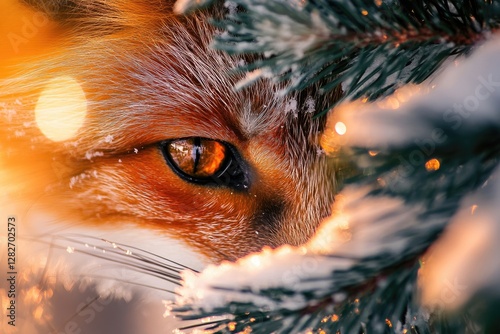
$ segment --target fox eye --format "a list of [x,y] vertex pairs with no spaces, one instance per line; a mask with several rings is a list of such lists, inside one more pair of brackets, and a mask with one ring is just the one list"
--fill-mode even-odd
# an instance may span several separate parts
[[178,139],[160,142],[160,147],[167,163],[172,170],[180,177],[189,182],[198,184],[218,186],[227,186],[239,190],[243,190],[249,187],[248,173],[248,169],[235,148],[228,144],[220,141],[198,137],[192,137],[188,138]]

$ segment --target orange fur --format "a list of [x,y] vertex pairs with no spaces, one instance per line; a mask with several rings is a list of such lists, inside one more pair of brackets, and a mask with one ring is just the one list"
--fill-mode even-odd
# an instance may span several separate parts
[[[131,220],[142,228],[159,230],[164,234],[181,240],[213,262],[237,258],[266,246],[305,243],[314,232],[321,219],[329,215],[335,184],[333,167],[319,152],[318,139],[324,123],[301,110],[297,115],[283,111],[291,100],[298,101],[298,109],[304,109],[309,92],[286,98],[278,96],[279,85],[264,81],[245,91],[234,92],[233,85],[238,78],[227,73],[241,60],[209,49],[211,30],[204,12],[188,18],[175,16],[171,11],[172,2],[158,0],[70,1],[73,7],[58,6],[63,2],[29,0],[35,9],[47,11],[51,23],[36,38],[45,39],[56,28],[59,38],[51,40],[52,49],[41,48],[38,55],[22,62],[16,56],[4,61],[3,79],[0,83],[0,100],[17,111],[15,115],[0,117],[0,132],[2,172],[10,185],[15,186],[11,199],[26,203],[43,202],[44,209],[83,225],[120,229],[121,220]],[[234,146],[249,165],[252,181],[248,190],[235,191],[229,187],[209,187],[185,182],[168,167],[158,147],[160,141],[186,137],[203,137],[227,142]],[[49,79],[63,75],[71,76],[81,83],[88,99],[89,113],[83,126],[74,138],[61,142],[52,142],[41,133],[34,122],[33,110],[39,95]],[[13,61],[16,66],[5,69]],[[323,102],[316,101],[318,109]]]
[[[150,282],[163,267],[141,270],[143,264],[123,253],[117,260],[101,252],[102,243],[93,248],[86,245],[101,238],[134,247],[200,269],[201,264],[236,259],[263,247],[306,243],[323,218],[329,215],[336,184],[334,166],[321,152],[318,142],[326,122],[306,112],[315,96],[315,89],[286,97],[279,95],[280,85],[268,80],[236,93],[233,88],[239,77],[229,74],[230,69],[245,60],[212,50],[209,46],[214,30],[208,23],[209,15],[221,15],[221,9],[182,18],[172,13],[173,0],[22,0],[24,4],[10,0],[0,4],[0,37],[12,33],[22,36],[26,24],[33,24],[34,15],[46,15],[47,21],[14,49],[10,40],[3,39],[0,59],[0,205],[4,214],[17,216],[19,224],[19,322],[22,333],[73,332],[97,332],[99,321],[88,324],[77,306],[83,301],[112,294],[129,299],[119,285],[119,279],[138,284],[156,284],[162,289],[172,289],[171,281]],[[166,162],[160,148],[161,141],[199,137],[227,143],[236,150],[248,169],[249,185],[244,189],[234,189],[223,182],[220,186],[194,184],[178,176]],[[34,111],[40,96],[52,78],[70,77],[80,84],[86,96],[88,111],[83,125],[72,138],[54,142],[45,136],[36,121]],[[156,324],[144,315],[156,315],[162,304],[157,302],[145,312],[137,313],[133,302],[125,308],[117,301],[102,312],[121,310],[120,321],[134,318],[138,327],[122,326],[122,333],[158,333],[158,327],[168,325],[160,316]],[[315,100],[316,110],[322,110],[335,94]],[[75,283],[93,284],[95,288],[78,294]],[[0,285],[0,302],[4,303],[3,294],[5,287]],[[9,332],[12,328],[3,324],[0,331]],[[117,314],[103,313],[106,321]]]

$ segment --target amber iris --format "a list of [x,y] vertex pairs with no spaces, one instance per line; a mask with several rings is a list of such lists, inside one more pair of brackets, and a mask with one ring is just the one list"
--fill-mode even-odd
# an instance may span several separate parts
[[168,152],[173,161],[181,171],[190,176],[198,178],[210,177],[219,171],[223,166],[226,156],[226,147],[218,141],[196,137],[193,138],[179,139],[170,142],[167,147]]

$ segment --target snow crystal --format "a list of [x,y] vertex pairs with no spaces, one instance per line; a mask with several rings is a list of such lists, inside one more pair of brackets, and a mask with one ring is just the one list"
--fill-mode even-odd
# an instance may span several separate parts
[[22,137],[27,133],[23,130],[16,130],[15,133],[15,137]]
[[84,172],[78,175],[71,177],[70,180],[69,185],[70,189],[74,189],[73,188],[77,183],[81,183],[83,180],[88,179],[92,177],[97,178],[98,176],[97,170],[94,170],[90,172]]
[[112,143],[114,139],[114,136],[112,135],[107,135],[104,140],[105,143]]
[[[199,275],[189,271],[183,272],[184,285],[177,291],[181,294],[177,299],[177,305],[190,304],[205,310],[211,310],[216,307],[223,306],[229,301],[246,302],[252,302],[257,305],[271,309],[278,309],[285,308],[291,310],[300,309],[306,305],[307,301],[301,291],[312,291],[319,294],[324,293],[330,286],[329,282],[322,283],[307,281],[308,278],[329,275],[333,269],[330,259],[323,257],[304,256],[304,248],[293,248],[289,246],[283,246],[275,250],[265,249],[261,253],[248,256],[235,263],[225,263],[219,266],[209,266]],[[254,294],[238,292],[242,287],[250,289],[255,292],[260,290],[278,287],[283,287],[297,292],[278,301]],[[341,259],[334,261],[337,269],[345,269],[352,265],[350,260]],[[223,286],[224,290],[216,289]],[[235,289],[229,292],[225,289]]]
[[308,96],[305,102],[306,109],[306,113],[308,113],[313,114],[315,111],[315,99],[310,96]]
[[12,122],[13,117],[17,114],[15,109],[5,107],[2,109],[2,113],[9,123]]
[[229,13],[228,14],[232,16],[236,14],[237,14],[237,9],[238,5],[235,2],[231,1],[226,1],[224,5],[228,10]]
[[89,152],[86,152],[85,157],[87,160],[92,160],[92,158],[96,157],[100,157],[104,156],[104,153],[99,151],[94,151],[96,152],[91,151],[87,151]]
[[284,110],[286,114],[290,114],[291,113],[295,118],[298,116],[297,101],[296,99],[291,99],[286,102]]
[[70,182],[69,185],[70,189],[74,189],[73,188],[79,180],[79,177],[77,176],[72,177],[70,178]]

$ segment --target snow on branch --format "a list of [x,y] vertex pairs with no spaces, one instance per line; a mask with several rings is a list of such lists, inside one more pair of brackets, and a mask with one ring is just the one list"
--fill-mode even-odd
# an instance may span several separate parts
[[[473,325],[468,315],[455,317],[452,321],[433,306],[456,307],[465,305],[478,293],[495,287],[496,278],[500,276],[500,267],[491,263],[498,247],[493,241],[499,234],[497,205],[498,199],[498,167],[500,148],[500,67],[496,60],[500,54],[500,43],[497,38],[477,48],[472,57],[448,64],[448,69],[434,80],[419,87],[408,87],[377,103],[348,102],[332,112],[323,140],[323,146],[332,159],[349,159],[357,169],[337,197],[331,218],[325,221],[313,240],[302,247],[294,248],[288,246],[252,255],[235,263],[208,268],[199,275],[186,272],[175,311],[184,319],[194,319],[216,315],[226,317],[212,324],[215,331],[251,329],[259,334],[276,331],[355,332],[368,328],[374,333],[399,332],[413,328],[431,331],[440,326],[450,332],[458,332]],[[451,273],[465,278],[467,291],[453,303],[443,299],[442,292],[446,287],[435,277]],[[471,218],[464,213],[475,211],[474,206],[481,208],[477,231],[472,225],[462,230],[459,222]],[[449,247],[463,241],[463,230],[474,236],[457,258]],[[473,279],[465,274],[468,268],[477,269],[483,279]],[[423,291],[424,307],[419,300],[419,276],[425,284]],[[439,239],[444,230],[449,237]],[[430,261],[422,267],[422,257]],[[487,249],[477,248],[486,241]],[[448,266],[435,265],[444,261]]]

